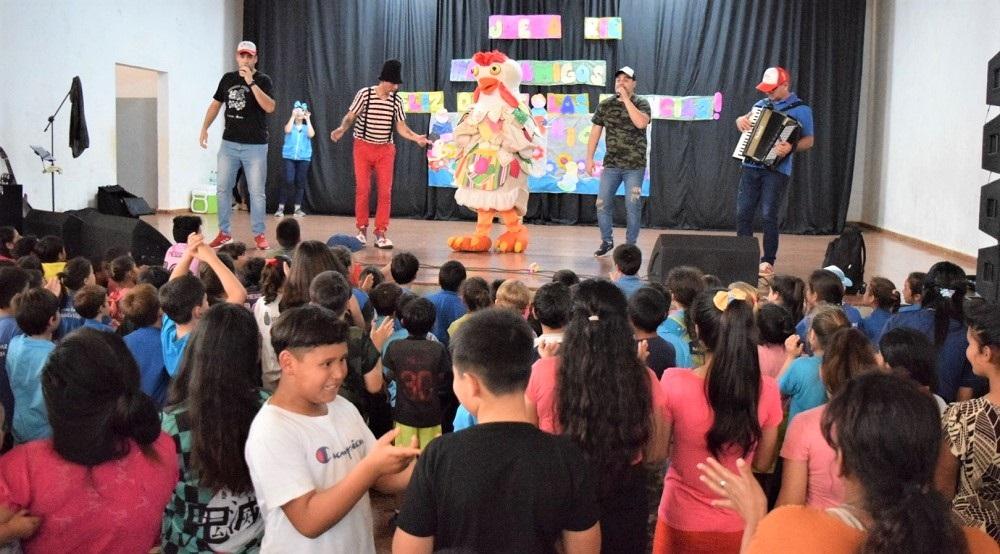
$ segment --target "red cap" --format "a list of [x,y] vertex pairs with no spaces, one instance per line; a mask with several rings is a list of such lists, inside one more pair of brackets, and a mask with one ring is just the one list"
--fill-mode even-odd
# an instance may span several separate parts
[[763,75],[762,80],[756,87],[757,90],[766,93],[770,93],[780,86],[789,83],[789,74],[783,67],[771,67],[766,70]]
[[253,42],[249,41],[243,41],[238,44],[237,49],[237,53],[248,53],[252,55],[256,56],[257,52],[257,47]]

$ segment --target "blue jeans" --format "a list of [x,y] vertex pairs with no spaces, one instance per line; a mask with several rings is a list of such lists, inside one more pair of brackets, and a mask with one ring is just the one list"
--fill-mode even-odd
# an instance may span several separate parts
[[265,219],[266,203],[265,188],[268,144],[245,144],[223,140],[218,155],[218,172],[217,193],[219,230],[227,234],[231,234],[232,192],[238,170],[242,165],[247,181],[252,232],[255,236],[265,233]]
[[279,202],[282,206],[287,205],[289,201],[294,197],[294,206],[301,206],[303,202],[305,189],[307,184],[307,176],[311,161],[309,160],[295,160],[284,158],[285,179],[279,198]]
[[605,167],[600,177],[599,189],[596,204],[597,218],[602,241],[612,243],[614,238],[612,232],[615,194],[620,184],[624,182],[625,188],[625,201],[627,217],[626,243],[635,245],[641,225],[642,205],[641,188],[645,169],[625,169]]
[[775,261],[779,238],[778,218],[782,200],[789,177],[779,172],[763,168],[743,167],[738,190],[737,207],[737,236],[753,236],[753,220],[758,204],[762,204],[763,240],[763,254],[761,261],[773,264]]

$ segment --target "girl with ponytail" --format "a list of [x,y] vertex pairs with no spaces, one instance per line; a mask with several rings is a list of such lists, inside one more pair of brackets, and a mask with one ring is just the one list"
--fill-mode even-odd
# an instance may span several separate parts
[[653,547],[653,553],[682,552],[705,552],[734,553],[739,551],[743,522],[738,515],[713,505],[713,492],[699,481],[696,466],[710,456],[720,459],[728,468],[735,468],[737,458],[752,459],[754,467],[761,471],[767,470],[774,461],[779,426],[783,415],[777,384],[772,378],[761,375],[758,358],[753,309],[741,291],[712,290],[701,293],[694,301],[691,312],[698,339],[705,349],[705,363],[693,370],[669,369],[663,375],[661,385],[667,399],[666,416],[668,422],[665,439],[674,443],[659,510]]
[[[268,396],[260,392],[259,335],[253,315],[240,305],[220,302],[206,312],[192,334],[180,364],[161,423],[163,431],[172,437],[176,451],[173,455],[180,467],[180,476],[163,516],[162,545],[164,552],[257,552],[265,529],[243,453],[251,422]],[[203,516],[211,507],[222,511],[223,516],[206,521]]]
[[936,349],[938,382],[935,392],[949,403],[969,399],[986,391],[986,381],[974,374],[965,354],[968,343],[963,313],[963,306],[969,283],[964,271],[953,263],[942,261],[933,265],[926,274],[920,309],[896,313],[888,320],[884,328],[886,332],[899,327],[911,328],[921,332],[932,341]]
[[662,423],[662,398],[654,375],[640,359],[627,316],[627,304],[624,294],[615,284],[605,280],[585,280],[578,285],[574,295],[572,312],[557,357],[543,358],[534,364],[525,397],[533,405],[541,430],[567,435],[585,454],[597,479],[603,552],[645,552],[648,520],[647,471],[642,463],[663,462],[666,442],[660,442]]
[[933,485],[942,434],[938,411],[933,400],[909,381],[879,372],[870,372],[848,381],[827,407],[821,421],[822,434],[837,454],[840,474],[844,481],[845,495],[843,504],[823,510],[804,506],[783,506],[766,515],[766,499],[746,463],[741,461],[736,472],[712,459],[701,465],[702,482],[721,498],[715,501],[718,506],[735,510],[746,522],[742,551],[750,554],[782,552],[949,554],[998,552],[996,543],[982,530],[961,526],[953,517],[947,502]]
[[170,437],[160,432],[158,413],[151,399],[139,390],[139,370],[121,338],[114,334],[83,327],[61,340],[48,358],[40,380],[53,436],[19,445],[0,459],[0,519],[6,519],[10,511],[26,510],[42,520],[37,533],[21,543],[25,552],[130,553],[147,552],[157,543],[162,512],[177,479],[177,464]]

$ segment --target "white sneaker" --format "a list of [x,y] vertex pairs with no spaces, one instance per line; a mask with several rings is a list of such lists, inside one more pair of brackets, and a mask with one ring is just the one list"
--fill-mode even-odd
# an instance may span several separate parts
[[367,245],[367,230],[365,229],[359,229],[358,233],[355,238],[363,245]]
[[376,234],[375,247],[381,249],[392,249],[393,245],[392,241],[383,234]]
[[306,216],[306,214],[300,207],[296,207],[296,208],[293,214],[293,217],[297,218],[301,218]]
[[274,212],[274,217],[278,218],[282,218],[284,216],[284,212],[285,208],[284,205],[279,205],[275,213]]

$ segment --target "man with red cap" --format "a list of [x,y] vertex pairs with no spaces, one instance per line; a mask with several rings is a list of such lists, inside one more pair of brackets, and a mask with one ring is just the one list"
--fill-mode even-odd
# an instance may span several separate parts
[[386,235],[389,222],[395,151],[393,140],[393,128],[403,137],[425,147],[428,143],[425,135],[418,135],[406,125],[402,101],[397,93],[401,82],[401,63],[397,60],[389,60],[384,63],[377,85],[363,88],[357,92],[351,105],[340,126],[331,132],[330,139],[336,143],[354,122],[359,121],[354,130],[354,163],[356,186],[355,210],[358,232],[357,239],[363,244],[367,244],[367,231],[369,212],[369,198],[372,171],[376,172],[377,202],[374,236],[376,248],[389,249],[394,246]]
[[[754,107],[765,106],[797,120],[802,128],[796,143],[781,141],[775,147],[782,160],[772,169],[748,159],[743,162],[737,201],[737,236],[753,236],[753,220],[758,204],[762,204],[763,236],[763,254],[759,268],[761,275],[772,275],[779,240],[778,213],[787,183],[792,170],[792,154],[810,149],[814,145],[812,109],[794,93],[790,92],[790,75],[783,67],[771,67],[766,70],[761,81],[756,88],[767,96],[756,103]],[[748,113],[736,118],[736,126],[742,133],[752,128]]]
[[257,69],[257,47],[253,42],[243,41],[238,44],[236,56],[238,70],[223,75],[206,113],[198,142],[202,148],[207,148],[208,130],[224,104],[225,125],[218,157],[218,177],[217,186],[219,233],[209,244],[213,248],[232,242],[230,223],[232,208],[232,189],[237,178],[238,170],[242,167],[246,176],[250,200],[251,226],[257,248],[265,251],[269,246],[265,236],[266,197],[265,193],[268,141],[266,116],[275,110],[271,78]]

